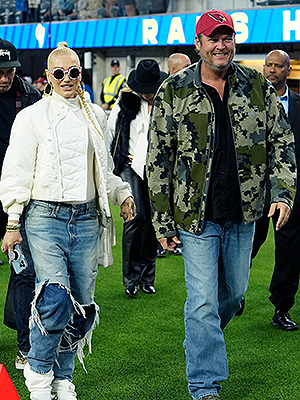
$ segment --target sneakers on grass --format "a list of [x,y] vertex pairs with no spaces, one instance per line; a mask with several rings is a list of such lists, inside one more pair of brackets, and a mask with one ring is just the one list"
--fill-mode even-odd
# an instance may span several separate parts
[[26,355],[24,354],[19,350],[15,361],[15,365],[16,369],[24,369],[26,364],[27,364],[27,353]]
[[71,382],[67,380],[62,380],[56,379],[52,382],[51,399],[54,400],[75,400],[77,399],[77,395],[75,389],[75,385]]

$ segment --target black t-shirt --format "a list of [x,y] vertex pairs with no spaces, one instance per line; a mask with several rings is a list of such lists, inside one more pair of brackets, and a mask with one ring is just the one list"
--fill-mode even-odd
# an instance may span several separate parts
[[15,102],[16,90],[14,84],[11,89],[4,93],[0,94],[0,170],[2,169],[2,165],[5,153],[9,143],[10,134],[12,125],[16,115],[16,106]]
[[214,154],[205,214],[205,219],[214,222],[219,219],[233,219],[242,220],[242,213],[240,189],[237,170],[236,153],[231,124],[228,107],[228,102],[229,86],[226,79],[224,91],[223,102],[216,89],[206,84],[202,83],[213,103],[216,119],[215,128]]

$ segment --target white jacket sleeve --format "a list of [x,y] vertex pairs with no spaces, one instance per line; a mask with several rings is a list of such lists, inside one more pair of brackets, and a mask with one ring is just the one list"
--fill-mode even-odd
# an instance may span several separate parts
[[31,119],[28,115],[26,108],[18,113],[13,124],[10,139],[10,143],[7,149],[3,165],[0,186],[0,197],[5,212],[10,213],[21,214],[25,205],[27,205],[31,197],[31,191],[33,183],[33,178],[36,158],[37,146],[37,140],[32,127]]

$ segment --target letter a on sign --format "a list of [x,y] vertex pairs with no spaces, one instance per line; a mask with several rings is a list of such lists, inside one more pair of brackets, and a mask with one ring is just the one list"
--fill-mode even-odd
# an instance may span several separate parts
[[168,44],[172,44],[176,41],[177,41],[182,44],[186,43],[184,32],[182,25],[182,22],[180,17],[173,17],[171,21],[169,33],[167,41]]

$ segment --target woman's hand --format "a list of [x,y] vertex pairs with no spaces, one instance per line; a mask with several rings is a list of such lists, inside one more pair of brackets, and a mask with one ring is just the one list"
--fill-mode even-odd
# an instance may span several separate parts
[[21,244],[22,240],[21,233],[20,235],[19,228],[20,228],[19,221],[13,220],[9,220],[7,224],[5,236],[4,236],[1,248],[2,252],[8,255],[8,252],[13,250],[14,245],[17,243]]
[[136,207],[133,199],[130,195],[130,197],[126,198],[124,202],[120,205],[121,211],[120,215],[124,220],[124,222],[127,222],[133,220],[136,215]]
[[20,232],[16,231],[17,232],[6,232],[5,236],[4,236],[1,248],[2,252],[8,255],[8,251],[11,251],[16,243],[20,243],[22,242],[22,238]]

